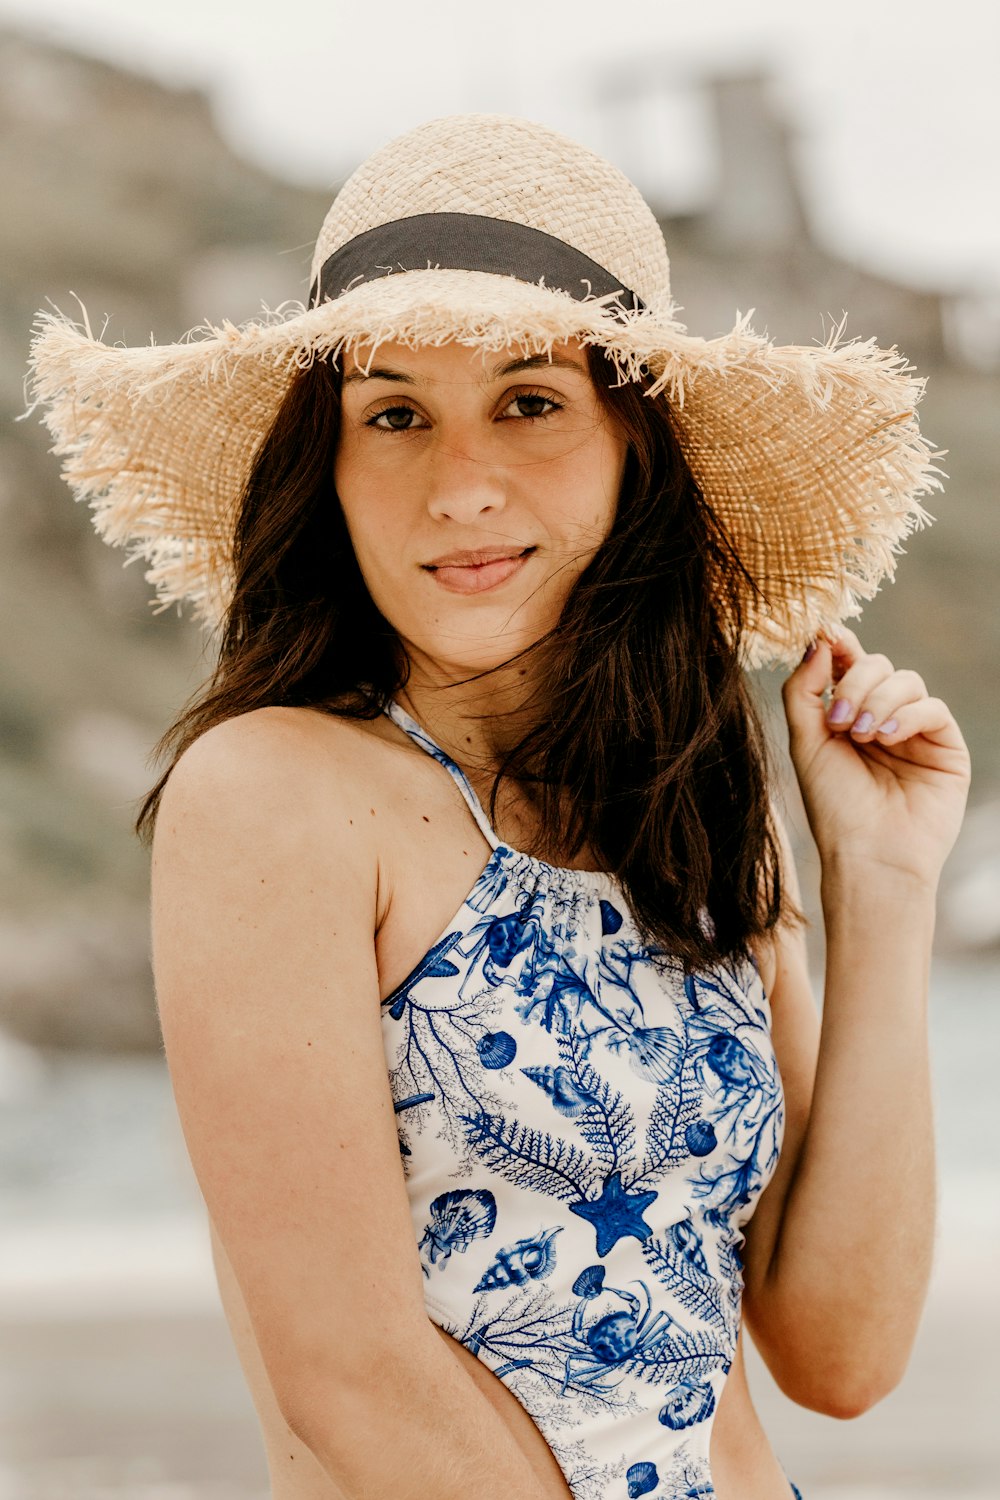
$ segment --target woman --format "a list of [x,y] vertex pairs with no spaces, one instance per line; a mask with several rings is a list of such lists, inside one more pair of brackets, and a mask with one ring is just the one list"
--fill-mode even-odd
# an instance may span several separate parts
[[[936,884],[965,807],[969,755],[947,706],[841,624],[888,571],[934,472],[913,416],[914,382],[874,345],[777,350],[740,325],[721,340],[690,339],[673,319],[663,238],[645,203],[616,169],[549,130],[503,116],[435,120],[377,152],[342,189],[316,244],[310,308],[163,350],[114,351],[47,317],[35,347],[36,386],[73,482],[110,540],[133,539],[165,601],[188,596],[224,629],[214,680],[172,730],[172,761],[140,813],[140,831],[153,827],[154,962],[160,1018],[180,1117],[207,1206],[222,1297],[264,1430],[275,1497],[682,1497],[771,1500],[796,1493],[761,1428],[744,1379],[742,1320],[790,1398],[842,1418],[868,1409],[904,1372],[928,1281],[934,1210],[925,997]],[[797,663],[782,689],[793,764],[821,861],[827,971],[822,1029],[809,988],[796,880],[744,671],[767,660]]]

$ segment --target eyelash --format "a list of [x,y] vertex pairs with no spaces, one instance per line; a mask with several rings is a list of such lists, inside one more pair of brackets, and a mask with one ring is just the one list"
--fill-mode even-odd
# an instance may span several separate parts
[[[504,420],[516,420],[523,423],[532,423],[544,420],[564,407],[541,391],[522,390],[511,397],[508,406],[519,400],[541,400],[548,404],[549,410],[534,416],[519,416],[515,418],[508,418]],[[377,425],[379,418],[393,412],[403,411],[412,412],[415,408],[407,404],[397,402],[382,408],[365,421],[364,425],[377,432],[389,435],[405,435],[420,428],[391,428]]]

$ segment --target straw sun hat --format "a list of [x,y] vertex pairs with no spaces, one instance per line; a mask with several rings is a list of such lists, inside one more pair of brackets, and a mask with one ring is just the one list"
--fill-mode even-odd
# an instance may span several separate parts
[[689,335],[674,315],[667,252],[659,225],[638,191],[617,168],[557,132],[519,118],[476,113],[431,120],[379,149],[346,180],[322,226],[313,256],[308,304],[287,302],[243,325],[205,325],[172,345],[108,346],[60,312],[39,312],[32,342],[30,385],[75,496],[89,501],[99,534],[144,560],[162,607],[188,598],[207,627],[221,620],[232,591],[231,540],[242,482],[297,367],[389,340],[412,346],[456,341],[494,351],[513,345],[527,354],[550,351],[554,340],[575,339],[604,347],[625,379],[653,376],[647,397],[667,400],[688,464],[761,593],[747,586],[742,658],[748,666],[796,660],[815,631],[854,615],[893,570],[901,539],[929,519],[917,497],[942,485],[914,413],[925,386],[902,354],[869,341],[837,343],[844,324],[816,346],[778,346],[750,330],[748,313],[725,335],[709,339]]

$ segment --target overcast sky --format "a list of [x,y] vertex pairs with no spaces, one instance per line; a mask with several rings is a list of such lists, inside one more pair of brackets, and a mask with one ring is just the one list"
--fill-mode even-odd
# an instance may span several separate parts
[[[830,247],[871,268],[927,288],[1000,285],[1000,8],[986,0],[843,0],[818,7],[804,0],[632,0],[628,5],[586,0],[408,0],[353,0],[172,0],[153,6],[138,0],[0,0],[0,23],[18,23],[174,81],[202,84],[214,99],[220,126],[237,149],[291,178],[334,187],[371,148],[423,119],[454,111],[501,110],[548,122],[613,158],[648,192],[668,192],[677,206],[695,206],[710,188],[712,162],[697,94],[683,84],[691,74],[756,62],[773,72],[776,103],[797,123],[806,193],[816,230]],[[631,67],[671,81],[670,93],[614,112],[596,102],[610,75]]]

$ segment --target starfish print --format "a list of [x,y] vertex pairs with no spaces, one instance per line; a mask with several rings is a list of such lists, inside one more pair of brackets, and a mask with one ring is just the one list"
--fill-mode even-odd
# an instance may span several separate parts
[[641,1241],[653,1234],[653,1229],[642,1219],[642,1213],[659,1195],[653,1190],[630,1195],[622,1188],[620,1171],[615,1170],[605,1178],[600,1198],[590,1202],[583,1200],[568,1205],[571,1211],[588,1220],[594,1225],[597,1237],[597,1255],[604,1256],[623,1236],[632,1235]]

